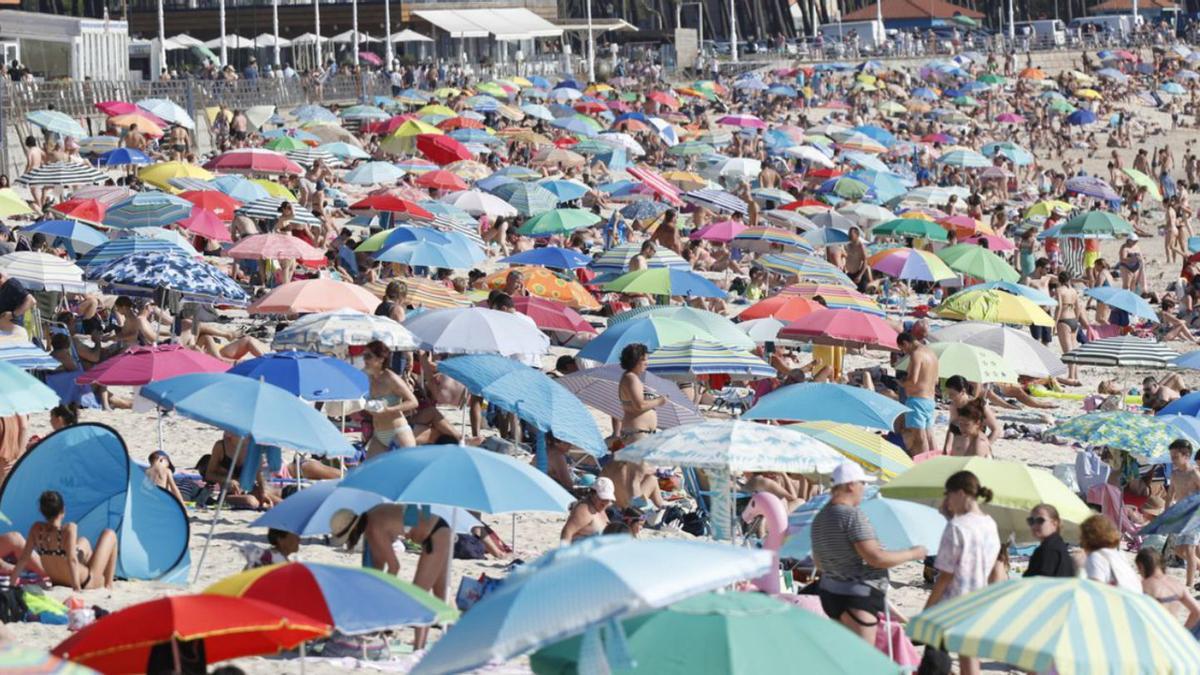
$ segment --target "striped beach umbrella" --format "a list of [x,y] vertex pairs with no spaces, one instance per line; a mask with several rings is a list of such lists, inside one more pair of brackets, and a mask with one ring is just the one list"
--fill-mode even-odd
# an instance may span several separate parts
[[[279,217],[281,205],[287,200],[274,197],[265,197],[248,203],[237,209],[236,213],[247,217],[253,220],[269,220],[273,221]],[[294,220],[299,223],[307,225],[322,225],[319,220],[304,208],[293,208]]]
[[914,640],[963,655],[1001,662],[1029,672],[1055,672],[1065,675],[1101,673],[1188,673],[1200,671],[1200,647],[1181,623],[1152,596],[1081,578],[1033,577],[1006,581],[942,602],[912,618],[906,630]]
[[702,338],[694,338],[685,342],[676,343],[660,347],[649,356],[647,370],[668,378],[692,378],[703,375],[724,374],[739,380],[773,377],[776,373],[774,368],[752,353]]
[[275,350],[288,349],[315,349],[319,351],[339,351],[348,346],[363,345],[375,340],[383,341],[391,350],[412,351],[418,348],[416,338],[399,323],[387,317],[368,314],[352,309],[340,309],[333,311],[306,315],[291,324],[285,329],[275,334],[272,346]]
[[86,292],[95,289],[95,285],[84,281],[82,269],[73,262],[50,254],[30,251],[20,251],[0,256],[0,271],[7,277],[18,279],[27,287],[34,290],[43,290],[73,292]]
[[837,285],[825,283],[801,283],[785,287],[780,293],[787,295],[794,295],[812,300],[818,297],[824,301],[827,308],[832,309],[851,309],[881,317],[887,315],[875,300],[851,287]]
[[316,161],[320,160],[326,166],[333,168],[341,168],[345,165],[341,160],[327,151],[314,148],[307,148],[305,149],[293,150],[286,152],[286,156],[293,161],[302,166],[308,168],[312,166]]
[[1062,356],[1062,361],[1067,364],[1082,365],[1151,367],[1159,368],[1166,367],[1179,355],[1164,344],[1151,339],[1140,338],[1133,336],[1119,336],[1089,342]]
[[848,458],[863,466],[866,470],[881,473],[885,479],[890,479],[902,473],[913,466],[912,460],[904,450],[888,441],[876,431],[850,424],[828,421],[808,421],[788,426],[799,430],[827,444]]
[[189,252],[172,242],[160,239],[136,237],[111,240],[96,247],[80,258],[77,262],[79,266],[89,270],[93,268],[100,267],[131,254],[147,252],[170,252],[180,255],[189,255]]
[[684,193],[681,198],[688,203],[730,213],[739,213],[744,215],[748,214],[748,205],[740,198],[724,190],[713,188],[703,188]]
[[670,318],[697,327],[723,344],[740,349],[753,349],[755,345],[731,320],[717,313],[685,306],[653,306],[637,307],[620,313],[610,319],[608,324],[610,328],[627,321],[650,317]]
[[655,171],[645,166],[638,166],[627,169],[628,173],[647,187],[662,199],[670,203],[678,206],[683,204],[679,190]]
[[779,252],[788,251],[808,253],[813,253],[813,246],[800,235],[780,228],[764,227],[752,227],[739,232],[730,242],[732,247],[759,252],[775,251]]
[[[412,277],[400,279],[407,287],[405,302],[415,307],[430,309],[441,309],[471,306],[470,300],[465,296],[456,292],[445,285],[426,278]],[[389,278],[381,281],[365,284],[364,288],[381,299],[384,295]]]
[[767,269],[785,275],[796,276],[800,282],[822,283],[827,284],[853,286],[852,280],[840,269],[823,258],[811,254],[797,253],[784,253],[764,256],[757,261]]
[[82,185],[99,183],[109,179],[106,175],[88,164],[64,161],[46,164],[24,174],[17,178],[16,183],[29,187]]
[[0,362],[8,363],[24,370],[57,370],[63,365],[44,350],[30,342],[12,344],[0,345]]
[[[635,243],[623,244],[603,252],[589,267],[597,273],[624,273],[628,268],[629,262],[640,253],[641,244]],[[691,270],[690,264],[675,252],[660,246],[653,256],[646,261],[649,268],[671,267]]]
[[27,113],[25,117],[26,121],[46,131],[67,137],[80,138],[86,137],[87,133],[78,121],[62,112],[54,110],[38,110]]
[[[502,185],[494,190],[493,194],[509,203],[523,216],[529,218],[543,214],[554,210],[558,203],[558,197],[552,192],[539,184],[516,181]],[[593,216],[592,224],[599,220],[599,216]]]
[[104,225],[115,228],[128,229],[143,227],[165,227],[188,217],[194,205],[185,199],[161,192],[144,192],[138,193],[108,209],[104,218]]

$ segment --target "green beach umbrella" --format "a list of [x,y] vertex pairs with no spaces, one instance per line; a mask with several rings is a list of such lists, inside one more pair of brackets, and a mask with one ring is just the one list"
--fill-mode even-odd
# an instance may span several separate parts
[[548,236],[568,233],[581,228],[589,227],[601,221],[600,217],[588,210],[572,208],[563,208],[545,212],[525,222],[518,230],[519,234],[527,236]]
[[1008,664],[1025,672],[1073,674],[1110,673],[1200,673],[1200,646],[1180,622],[1152,596],[1081,578],[1033,577],[1006,581],[942,602],[912,618],[906,630],[915,641],[942,647],[950,652]]
[[961,95],[953,99],[953,103],[959,106],[966,107],[974,107],[978,106],[978,100],[969,95]]
[[1076,236],[1090,238],[1113,238],[1134,233],[1134,228],[1128,221],[1115,213],[1104,211],[1090,211],[1078,215],[1067,221],[1060,229],[1060,236]]
[[685,141],[667,149],[668,154],[675,156],[693,156],[716,153],[716,148],[709,144],[696,141]]
[[270,140],[264,144],[266,148],[280,152],[303,150],[307,150],[310,146],[302,141],[290,136],[281,136]]
[[1048,108],[1062,114],[1069,114],[1073,112],[1077,109],[1076,107],[1064,99],[1053,99],[1048,104]]
[[[938,358],[938,377],[944,379],[957,375],[964,377],[968,382],[983,383],[1004,382],[1017,383],[1018,375],[1014,368],[999,354],[977,346],[955,342],[941,342],[929,345]],[[902,370],[907,364],[908,358],[904,357],[896,366]]]
[[728,318],[718,313],[686,306],[667,306],[654,305],[627,310],[613,316],[607,326],[612,327],[625,321],[649,317],[664,317],[690,324],[699,328],[723,344],[741,349],[753,350],[756,346],[755,342],[751,339]]
[[970,27],[977,27],[981,24],[972,18],[962,14],[957,14],[953,16],[952,20],[958,24]]
[[1020,280],[1020,275],[1014,268],[993,252],[978,245],[972,244],[959,244],[939,250],[936,255],[944,261],[953,270],[984,281],[1007,281],[1015,283]]
[[1005,84],[1007,80],[1004,76],[994,73],[987,73],[977,78],[977,81],[988,84],[997,85]]
[[505,89],[498,84],[491,82],[486,82],[475,86],[475,90],[480,93],[490,95],[497,98],[508,98],[509,94]]
[[1162,196],[1157,182],[1139,170],[1131,168],[1123,168],[1122,170],[1136,185],[1146,188],[1149,195],[1157,201],[1162,201]]
[[821,187],[821,191],[826,194],[833,194],[844,199],[856,200],[861,199],[866,195],[870,188],[865,182],[846,176],[841,176],[830,180]]
[[[734,592],[694,596],[658,611],[622,622],[633,667],[624,670],[613,665],[613,674],[757,675],[763,673],[799,672],[798,665],[803,664],[802,671],[829,675],[869,673],[882,675],[902,673],[900,666],[839,624],[820,615],[757,593]],[[530,666],[539,675],[563,675],[580,672],[581,637],[574,637],[541,649],[531,657]]]
[[614,145],[593,139],[585,139],[574,145],[570,146],[570,150],[579,154],[588,155],[605,154],[613,151]]
[[948,233],[946,229],[931,221],[915,218],[899,218],[879,225],[872,229],[872,236],[898,236],[922,238],[943,242],[948,241]]
[[1178,438],[1189,440],[1181,431],[1162,418],[1123,411],[1106,411],[1090,413],[1073,418],[1050,429],[1048,433],[1058,437],[1070,439],[1092,447],[1107,446],[1125,451],[1142,459],[1149,459],[1166,455],[1170,444]]
[[1072,542],[1078,539],[1078,525],[1094,513],[1076,494],[1049,472],[1020,462],[970,457],[938,456],[918,464],[882,487],[879,492],[885,497],[912,501],[936,507],[943,502],[945,481],[956,472],[966,470],[975,474],[994,494],[992,502],[980,505],[996,521],[1002,541],[1013,535],[1018,543],[1035,542],[1025,520],[1032,508],[1045,502],[1058,508],[1063,524],[1063,536]]

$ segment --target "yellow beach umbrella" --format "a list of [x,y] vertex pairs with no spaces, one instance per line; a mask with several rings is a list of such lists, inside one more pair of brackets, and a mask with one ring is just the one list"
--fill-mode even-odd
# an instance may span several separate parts
[[1146,188],[1149,196],[1156,201],[1162,201],[1162,195],[1156,182],[1144,173],[1136,169],[1130,168],[1123,168],[1122,170],[1132,181],[1135,185]]
[[664,179],[676,186],[686,191],[696,190],[706,187],[709,182],[698,173],[679,170],[666,171],[661,175]]
[[264,188],[270,196],[294,202],[298,202],[298,198],[286,187],[276,182],[265,179],[252,179],[252,182],[257,184]]
[[889,480],[913,466],[912,460],[902,448],[891,443],[874,431],[850,424],[826,421],[811,421],[788,426],[799,430],[825,443],[870,471],[881,473],[884,478]]
[[1088,88],[1082,88],[1074,91],[1074,96],[1078,98],[1093,100],[1102,98],[1102,95],[1096,90]]
[[1071,204],[1067,202],[1059,200],[1046,200],[1035,203],[1025,211],[1025,217],[1048,217],[1056,210],[1065,214],[1070,212],[1074,208]]
[[1026,325],[1053,326],[1054,322],[1050,315],[1027,298],[994,289],[974,290],[968,288],[946,299],[935,312],[939,317],[948,319],[980,321],[992,323]]
[[523,77],[519,76],[514,76],[507,80],[520,87],[532,87],[533,83],[529,80]]
[[213,178],[214,174],[197,165],[179,161],[169,161],[148,166],[141,169],[138,173],[138,177],[144,182],[167,191],[176,191],[170,184],[168,180],[176,178],[193,178],[203,180],[209,180]]
[[453,109],[441,104],[430,104],[420,108],[417,112],[418,115],[439,115],[447,117],[456,117],[459,115]]
[[[419,120],[410,119],[401,124],[391,135],[391,137],[410,137],[425,134],[443,135],[444,131],[434,126]],[[432,106],[426,106],[427,109]]]
[[434,98],[445,99],[461,95],[462,91],[460,89],[449,87],[445,87],[434,90],[433,94]]
[[32,214],[32,210],[28,205],[15,191],[10,188],[0,189],[0,217],[7,217]]

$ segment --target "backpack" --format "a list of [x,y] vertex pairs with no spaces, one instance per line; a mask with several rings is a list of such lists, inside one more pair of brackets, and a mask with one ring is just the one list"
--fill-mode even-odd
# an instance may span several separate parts
[[10,623],[23,622],[28,614],[28,607],[24,599],[24,591],[19,588],[6,588],[0,591],[0,623]]

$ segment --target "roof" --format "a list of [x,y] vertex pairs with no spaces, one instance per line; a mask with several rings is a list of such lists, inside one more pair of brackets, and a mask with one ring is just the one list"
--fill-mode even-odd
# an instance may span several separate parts
[[[1098,5],[1089,8],[1089,14],[1095,14],[1096,12],[1113,11],[1128,12],[1131,8],[1131,2],[1128,0],[1109,0]],[[1143,10],[1156,9],[1177,9],[1180,5],[1170,0],[1138,0],[1138,8]]]
[[452,38],[486,37],[490,34],[498,40],[526,40],[541,37],[560,37],[563,30],[528,9],[522,8],[498,8],[494,9],[423,10],[413,10],[413,15],[450,34]]
[[[593,18],[592,27],[594,31],[602,32],[613,31],[638,31],[637,27],[624,20],[615,18]],[[588,27],[587,19],[578,18],[559,18],[553,23],[567,31],[586,31]]]
[[[952,18],[956,13],[975,19],[984,19],[984,14],[964,7],[958,6],[944,0],[882,0],[882,15],[885,20],[907,19]],[[878,2],[846,14],[842,17],[843,21],[871,20],[877,17]]]

